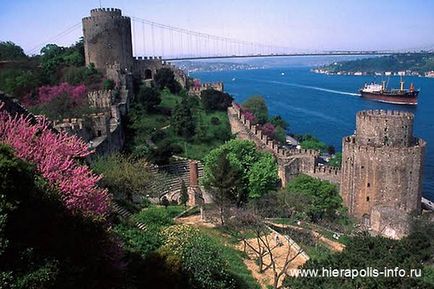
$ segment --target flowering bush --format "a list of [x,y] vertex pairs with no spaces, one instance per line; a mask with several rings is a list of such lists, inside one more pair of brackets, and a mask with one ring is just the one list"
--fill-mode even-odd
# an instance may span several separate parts
[[33,99],[28,96],[23,99],[23,104],[27,106],[43,105],[48,103],[59,97],[63,96],[67,96],[75,105],[79,105],[83,103],[86,95],[86,88],[84,84],[76,85],[71,85],[66,82],[56,86],[42,86],[38,88],[38,92],[36,98]]
[[262,130],[263,134],[264,134],[270,137],[274,137],[275,132],[275,128],[274,125],[268,122],[263,125],[262,126]]
[[87,166],[81,165],[76,161],[87,156],[91,153],[86,144],[81,140],[75,136],[70,136],[65,133],[55,133],[49,129],[46,119],[42,118],[37,119],[36,123],[32,123],[30,119],[23,116],[12,116],[4,110],[2,108],[4,104],[0,103],[0,141],[11,146],[14,149],[17,156],[25,160],[36,164],[37,169],[47,181],[61,192],[61,198],[67,208],[74,212],[80,212],[94,217],[101,218],[108,212],[110,199],[107,191],[97,187],[97,183],[101,178],[101,176],[94,174]]
[[255,115],[251,112],[247,110],[243,112],[243,114],[245,118],[245,119],[250,121],[250,123],[256,123],[257,120]]

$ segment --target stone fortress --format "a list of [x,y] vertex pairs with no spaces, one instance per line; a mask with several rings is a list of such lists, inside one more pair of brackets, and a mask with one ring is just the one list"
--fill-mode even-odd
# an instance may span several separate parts
[[274,140],[263,134],[258,125],[253,125],[244,116],[239,106],[235,104],[227,110],[232,130],[238,138],[254,141],[258,148],[272,153],[278,161],[278,172],[283,186],[295,176],[301,173],[337,184],[341,195],[350,215],[360,222],[363,228],[372,230],[372,232],[396,239],[401,238],[409,232],[411,220],[410,215],[421,213],[421,198],[424,154],[426,142],[413,136],[413,127],[414,115],[410,113],[397,111],[361,111],[356,116],[356,134],[343,138],[343,156],[341,169],[320,165],[320,151],[304,149],[290,149],[283,147]]
[[[239,138],[254,141],[258,148],[272,153],[278,161],[278,173],[283,186],[294,177],[301,173],[337,184],[344,202],[350,214],[374,232],[398,239],[408,233],[411,213],[421,213],[421,195],[425,141],[413,137],[413,114],[395,111],[365,111],[357,113],[356,134],[343,139],[343,159],[341,169],[320,165],[320,151],[300,149],[290,149],[282,146],[262,133],[259,126],[250,123],[244,116],[239,106],[235,104],[227,109],[232,131]],[[122,15],[121,10],[110,8],[92,9],[90,17],[83,18],[83,29],[86,65],[92,64],[109,79],[114,81],[118,90],[118,96],[112,91],[95,91],[88,94],[89,105],[102,111],[82,119],[68,119],[54,123],[55,128],[77,134],[90,143],[101,154],[121,149],[123,142],[122,118],[127,114],[132,97],[133,79],[139,79],[148,84],[152,82],[158,69],[166,67],[171,69],[182,86],[186,87],[188,83],[187,77],[183,71],[157,57],[142,57],[134,58],[132,54],[131,22],[130,18]],[[223,83],[205,84],[190,89],[189,94],[199,96],[202,90],[211,88],[223,91]]]
[[[123,146],[124,140],[122,125],[122,119],[128,112],[130,104],[133,98],[132,89],[134,80],[140,80],[147,85],[151,86],[157,71],[163,68],[167,68],[173,71],[176,79],[185,89],[188,83],[188,78],[184,72],[172,64],[163,60],[162,57],[133,57],[131,26],[131,18],[122,15],[121,9],[111,8],[91,9],[90,16],[82,19],[84,41],[85,59],[86,65],[92,65],[108,79],[113,80],[117,91],[93,91],[88,93],[89,106],[102,112],[81,118],[64,119],[55,121],[53,125],[57,130],[64,131],[78,135],[93,146],[100,155],[120,150]],[[199,95],[202,90],[212,88],[223,91],[223,83],[210,84],[206,83],[198,87],[190,87],[189,95]]]

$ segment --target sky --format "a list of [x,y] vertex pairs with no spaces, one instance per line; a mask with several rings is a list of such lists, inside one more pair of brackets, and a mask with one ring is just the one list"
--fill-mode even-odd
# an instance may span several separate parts
[[[90,9],[100,7],[113,7],[122,9],[123,14],[132,17],[214,35],[270,45],[285,47],[292,52],[334,50],[417,50],[434,48],[434,0],[414,0],[410,1],[394,0],[366,0],[362,1],[350,0],[267,0],[189,0],[179,1],[157,0],[121,0],[117,1],[101,0],[76,0],[72,1],[50,0],[0,0],[0,41],[11,41],[23,47],[26,53],[35,54],[46,44],[53,43],[64,46],[72,44],[82,36],[81,19],[89,14]],[[154,28],[154,45],[150,45],[151,26],[135,20],[133,26],[134,55],[138,56],[159,53],[184,53],[195,45],[188,47],[187,38],[172,37],[171,41],[172,50],[168,51],[170,32]],[[197,51],[208,49],[204,43]],[[215,44],[213,50],[219,50],[219,44]]]

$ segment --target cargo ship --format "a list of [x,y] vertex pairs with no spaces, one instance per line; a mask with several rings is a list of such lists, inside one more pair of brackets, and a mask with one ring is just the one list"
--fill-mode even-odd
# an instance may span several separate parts
[[389,103],[394,104],[413,105],[417,105],[417,98],[420,90],[415,90],[413,83],[410,85],[409,89],[404,89],[404,82],[401,78],[400,85],[400,89],[388,89],[386,86],[386,82],[384,81],[380,84],[375,83],[367,84],[361,89],[359,91],[362,97],[365,98],[381,102]]

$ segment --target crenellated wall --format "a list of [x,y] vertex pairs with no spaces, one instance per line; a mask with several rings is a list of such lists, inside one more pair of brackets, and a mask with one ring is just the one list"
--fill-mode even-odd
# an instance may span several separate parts
[[228,116],[231,127],[231,132],[241,139],[253,141],[259,149],[272,153],[276,158],[278,162],[278,172],[283,187],[290,180],[297,175],[303,173],[319,179],[326,180],[336,184],[340,183],[340,169],[331,168],[318,165],[318,158],[321,156],[319,151],[308,149],[289,149],[280,145],[280,143],[264,134],[258,125],[252,124],[246,119],[239,106],[235,102],[228,110]]
[[199,86],[198,87],[194,86],[189,89],[189,95],[200,97],[201,96],[201,92],[208,89],[213,89],[222,92],[224,92],[224,86],[223,82],[217,82],[213,83],[203,83]]

